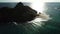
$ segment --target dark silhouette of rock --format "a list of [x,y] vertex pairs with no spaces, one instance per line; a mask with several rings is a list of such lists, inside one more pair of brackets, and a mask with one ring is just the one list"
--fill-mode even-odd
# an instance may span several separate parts
[[21,2],[17,4],[16,7],[12,8],[6,7],[0,8],[0,23],[5,23],[3,24],[11,22],[12,23],[13,22],[22,23],[26,23],[27,21],[31,21],[32,20],[36,17],[37,13],[37,11],[33,9],[28,6],[24,6],[23,3],[21,3]]
[[19,8],[25,5],[21,2],[19,2],[15,7],[15,8]]

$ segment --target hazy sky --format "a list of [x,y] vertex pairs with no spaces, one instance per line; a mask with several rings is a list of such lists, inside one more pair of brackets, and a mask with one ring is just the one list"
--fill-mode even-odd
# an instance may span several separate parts
[[0,2],[20,2],[18,1],[27,2],[32,2],[37,1],[48,2],[60,2],[60,0],[0,0]]

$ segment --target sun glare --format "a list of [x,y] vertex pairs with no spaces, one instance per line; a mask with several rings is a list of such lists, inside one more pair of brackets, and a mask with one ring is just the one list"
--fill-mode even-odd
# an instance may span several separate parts
[[32,8],[36,10],[38,12],[43,12],[44,8],[44,2],[36,1],[32,3]]
[[[31,8],[32,8],[37,11],[38,14],[39,12],[43,13],[44,9],[44,2],[42,1],[35,0],[37,1],[32,2]],[[41,26],[42,24],[43,23],[40,21],[45,21],[40,18],[35,18],[37,19],[33,20],[33,24],[38,25],[36,26]]]

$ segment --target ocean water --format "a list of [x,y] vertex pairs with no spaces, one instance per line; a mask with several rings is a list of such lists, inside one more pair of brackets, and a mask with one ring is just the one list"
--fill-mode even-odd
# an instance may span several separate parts
[[[39,25],[28,23],[27,24],[20,24],[20,25],[17,25],[12,23],[11,24],[0,25],[0,34],[60,34],[60,3],[57,2],[51,2],[51,3],[50,2],[45,3],[45,10],[44,10],[47,14],[49,14],[52,19],[50,20],[45,22],[41,22],[44,23],[44,25],[43,24],[42,25],[40,24],[40,22],[38,23]],[[9,3],[0,3],[0,7],[4,7],[4,6],[12,7],[13,8],[17,3],[11,3],[9,4]],[[36,22],[37,23],[37,22]],[[41,25],[41,26],[40,25]]]

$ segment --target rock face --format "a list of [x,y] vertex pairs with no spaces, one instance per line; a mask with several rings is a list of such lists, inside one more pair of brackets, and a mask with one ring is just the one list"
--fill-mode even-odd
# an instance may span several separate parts
[[36,11],[28,6],[24,6],[23,3],[21,3],[21,2],[17,4],[16,7],[12,8],[6,7],[0,8],[0,23],[5,23],[3,24],[7,23],[12,22],[22,23],[26,23],[27,21],[31,21],[32,20],[36,17],[37,13]]

